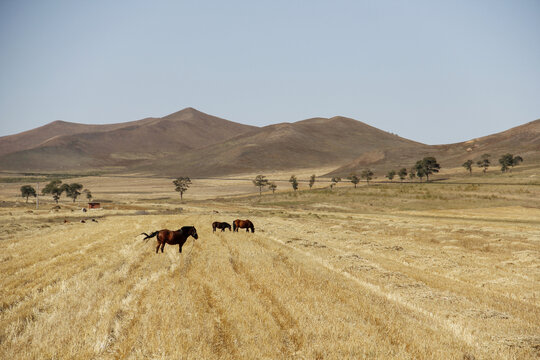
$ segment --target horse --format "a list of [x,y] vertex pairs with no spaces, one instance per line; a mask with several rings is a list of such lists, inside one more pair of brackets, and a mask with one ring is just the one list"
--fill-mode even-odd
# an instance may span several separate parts
[[182,251],[182,247],[187,240],[187,238],[191,235],[194,239],[198,239],[198,235],[196,230],[194,226],[185,226],[180,229],[173,231],[166,229],[156,231],[150,234],[143,233],[140,235],[145,235],[145,238],[142,240],[146,240],[155,236],[156,236],[158,244],[156,248],[156,254],[161,246],[161,252],[163,253],[165,244],[174,245],[179,244],[179,253],[183,252]]
[[222,230],[222,233],[226,229],[228,228],[231,232],[231,226],[229,223],[225,222],[213,222],[212,224],[213,232],[217,231],[216,230],[216,228]]
[[235,219],[233,223],[233,232],[238,232],[238,229],[241,228],[245,228],[247,233],[248,233],[250,228],[252,233],[254,233],[255,229],[255,228],[253,224],[250,220],[245,220]]

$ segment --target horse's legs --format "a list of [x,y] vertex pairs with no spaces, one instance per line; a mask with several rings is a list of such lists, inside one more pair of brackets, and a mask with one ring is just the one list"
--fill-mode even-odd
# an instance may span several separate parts
[[179,253],[182,253],[182,245],[184,244],[179,244]]
[[163,254],[165,243],[164,241],[161,245],[161,251]]
[[157,254],[159,249],[161,245],[161,244],[158,240],[158,243],[156,249],[156,254]]

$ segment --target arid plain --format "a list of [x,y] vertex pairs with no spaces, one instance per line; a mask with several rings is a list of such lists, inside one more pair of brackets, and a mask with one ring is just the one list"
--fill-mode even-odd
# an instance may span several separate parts
[[[449,180],[431,183],[362,183],[355,189],[345,181],[329,190],[329,179],[319,179],[311,191],[303,181],[298,192],[294,193],[287,181],[292,172],[305,181],[313,173],[326,173],[327,168],[264,174],[278,182],[276,194],[266,191],[260,196],[250,180],[257,174],[217,179],[195,179],[181,202],[170,179],[138,176],[102,176],[68,179],[86,185],[104,208],[82,213],[82,196],[75,204],[63,197],[56,211],[51,198],[41,196],[38,211],[32,198],[27,205],[18,190],[26,181],[0,183],[0,272],[0,359],[34,358],[277,359],[531,359],[540,357],[540,174],[537,167],[524,166],[504,175],[493,170],[486,175],[462,176],[463,169],[445,170],[437,177]],[[155,254],[154,241],[144,242],[139,234],[164,228],[177,229],[185,225],[195,225],[200,239],[189,238],[180,255],[177,246],[165,246],[165,254]],[[212,232],[212,221],[231,221],[237,218],[250,218],[256,226],[255,233]]]

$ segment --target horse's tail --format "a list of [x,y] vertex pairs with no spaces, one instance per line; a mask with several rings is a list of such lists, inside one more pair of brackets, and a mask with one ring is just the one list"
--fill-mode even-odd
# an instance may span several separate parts
[[156,231],[150,234],[145,233],[141,233],[141,235],[145,235],[145,238],[142,240],[146,240],[155,236],[160,232],[158,231]]

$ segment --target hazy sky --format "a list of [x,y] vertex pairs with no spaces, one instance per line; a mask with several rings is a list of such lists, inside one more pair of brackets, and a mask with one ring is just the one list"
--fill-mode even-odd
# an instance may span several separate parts
[[407,138],[431,144],[458,142],[500,131],[540,118],[540,0],[374,1],[45,1],[0,0],[0,136],[28,130],[56,120],[84,123],[107,123],[131,121],[151,116],[160,117],[190,106],[207,113],[242,123],[257,125],[296,121],[312,117],[348,116]]

